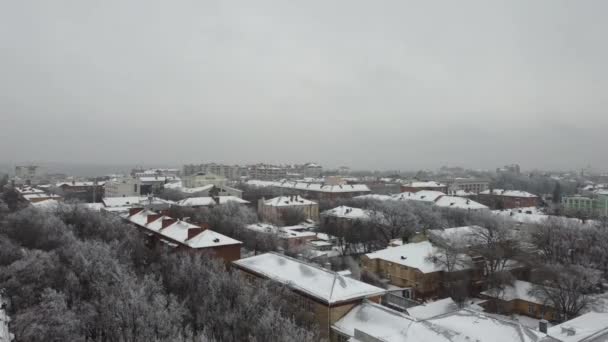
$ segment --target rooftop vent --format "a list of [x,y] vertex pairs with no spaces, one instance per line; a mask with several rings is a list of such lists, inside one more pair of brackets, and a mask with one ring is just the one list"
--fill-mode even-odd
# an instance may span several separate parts
[[401,256],[401,260],[405,260],[408,258],[405,256]]
[[214,243],[219,243],[220,241],[220,239],[218,238],[216,238],[214,239],[213,240]]

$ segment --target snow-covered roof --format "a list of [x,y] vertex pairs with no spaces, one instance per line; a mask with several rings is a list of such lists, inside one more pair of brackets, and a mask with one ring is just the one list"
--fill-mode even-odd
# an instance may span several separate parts
[[406,183],[402,185],[407,186],[415,188],[437,188],[446,187],[446,184],[434,181],[413,181],[415,182]]
[[365,194],[367,195],[362,195],[354,197],[354,199],[367,200],[367,199],[383,201],[392,200],[394,200],[393,196],[389,195],[375,194]]
[[250,271],[273,280],[287,285],[296,291],[300,291],[308,295],[330,304],[361,298],[381,295],[385,293],[385,290],[347,277],[343,277],[335,272],[295,259],[276,253],[267,253],[235,261],[234,264],[245,270]]
[[[187,207],[206,206],[210,206],[218,204],[212,197],[193,197],[191,198],[187,198],[177,202],[177,205]],[[229,202],[232,202],[240,204],[246,204],[251,203],[235,196],[218,196],[219,204],[225,204]]]
[[[423,241],[416,243],[410,243],[400,246],[391,247],[365,255],[371,259],[379,259],[384,260],[412,268],[417,269],[423,273],[429,273],[442,271],[446,269],[443,264],[433,262],[432,257],[441,255],[440,250],[434,246],[428,241]],[[462,264],[455,267],[461,270],[470,268],[470,257],[462,255],[460,259],[462,259]]]
[[62,197],[60,196],[55,194],[37,193],[29,193],[31,194],[27,194],[23,195],[23,198],[28,201],[32,201],[38,199],[56,199]]
[[483,238],[479,235],[487,232],[487,229],[479,226],[465,226],[461,227],[457,227],[442,229],[436,229],[428,230],[427,234],[430,240],[435,241],[434,238],[447,243],[451,246],[461,248],[483,242]]
[[483,313],[468,309],[463,309],[459,311],[449,313],[426,320],[427,322],[455,333],[450,341],[507,342],[532,342],[541,341],[545,336],[541,333],[524,326],[517,322],[500,317],[500,316]]
[[525,301],[542,305],[546,305],[546,301],[534,295],[530,294],[530,291],[534,289],[534,284],[524,281],[519,280],[515,280],[512,285],[507,285],[502,289],[490,289],[481,293],[486,296],[499,299],[506,301],[519,300]]
[[435,201],[435,205],[441,207],[460,209],[471,210],[485,210],[490,209],[484,205],[464,197],[448,196],[441,196]]
[[291,238],[316,237],[316,233],[310,230],[316,226],[304,223],[298,225],[292,226],[279,227],[271,224],[261,222],[248,225],[244,228],[254,231],[258,232],[263,233],[275,234],[282,238],[288,239]]
[[22,195],[31,194],[43,194],[44,192],[43,190],[27,186],[23,187],[21,187],[15,188],[15,191]]
[[55,184],[56,187],[69,186],[67,187],[75,186],[79,187],[94,186],[101,186],[105,184],[105,182],[101,181],[100,182],[86,181],[73,181],[75,182],[69,181],[65,181],[67,182],[60,182]]
[[176,177],[172,176],[141,176],[139,177],[138,177],[141,182],[168,182],[176,179]]
[[451,312],[459,310],[458,306],[450,297],[442,299],[435,301],[412,307],[406,309],[407,313],[411,316],[418,319],[427,319],[441,315]]
[[[510,197],[532,198],[539,197],[535,195],[525,191],[515,190],[493,189],[492,190],[492,194],[494,195]],[[490,189],[480,192],[480,194],[485,195],[489,195],[490,193]]]
[[[365,302],[354,308],[331,327],[336,331],[347,336],[355,336],[355,329],[382,342],[416,342],[420,341],[437,342],[535,342],[543,340],[544,335],[529,328],[523,326],[517,322],[482,313],[467,309],[455,311],[426,320],[419,320],[378,304]],[[360,341],[354,337],[348,341]]]
[[382,341],[387,342],[423,341],[436,342],[451,342],[450,334],[443,331],[439,328],[424,322],[420,322],[415,319],[404,314],[378,304],[368,302],[364,302],[354,308],[332,326],[332,328],[340,333],[351,337],[355,335],[355,329]]
[[608,341],[608,313],[604,313],[590,312],[571,320],[549,328],[547,335],[561,342],[604,342]]
[[[205,229],[187,222],[180,220],[176,220],[168,216],[160,215],[153,211],[145,209],[132,215],[126,214],[123,217],[132,223],[161,235],[179,243],[186,245],[192,248],[207,248],[228,245],[241,244],[241,242],[224,235],[220,234],[209,229]],[[189,229],[202,230],[195,235],[189,238]],[[163,227],[163,221],[172,219],[171,223]],[[148,223],[148,216],[155,215],[155,219]]]
[[367,220],[374,215],[371,211],[358,208],[351,207],[345,206],[340,206],[323,212],[322,215],[335,217],[348,219],[355,220]]
[[127,197],[106,197],[102,199],[102,201],[106,207],[124,207],[141,205],[160,204],[174,204],[174,202],[162,199],[155,197],[150,198],[145,196],[131,196]]
[[32,203],[32,206],[39,209],[46,210],[53,210],[58,208],[60,204],[60,202],[54,199],[46,199],[44,200]]
[[202,192],[206,192],[212,189],[214,186],[213,184],[209,184],[204,186],[191,188],[183,187],[177,188],[173,188],[179,190],[184,193],[188,194],[192,194]]
[[270,186],[291,189],[318,192],[338,193],[361,192],[371,192],[368,186],[364,184],[354,184],[332,185],[321,183],[315,183],[291,181],[279,181],[277,182],[269,181],[249,180],[247,184],[261,187]]
[[458,189],[460,190],[451,191],[447,194],[453,196],[465,197],[474,196],[476,195],[476,193],[464,190],[462,190]]
[[283,207],[286,206],[303,206],[316,205],[317,203],[313,201],[308,200],[300,196],[297,195],[293,196],[281,196],[277,197],[267,200],[263,203],[267,206]]
[[397,200],[411,200],[425,202],[434,202],[440,197],[445,195],[445,193],[438,191],[426,190],[422,190],[417,192],[405,192],[398,194],[392,196]]

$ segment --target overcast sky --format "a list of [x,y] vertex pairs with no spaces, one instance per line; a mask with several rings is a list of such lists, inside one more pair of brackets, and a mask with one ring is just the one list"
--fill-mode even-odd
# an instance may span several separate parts
[[487,1],[259,1],[161,1],[147,0],[93,1],[0,1],[0,159],[11,162],[34,161],[170,164],[207,161],[228,162],[293,162],[316,161],[328,166],[348,165],[357,168],[417,169],[451,164],[485,169],[516,162],[526,169],[547,168],[576,169],[590,164],[596,168],[608,168],[605,149],[608,126],[608,1]]

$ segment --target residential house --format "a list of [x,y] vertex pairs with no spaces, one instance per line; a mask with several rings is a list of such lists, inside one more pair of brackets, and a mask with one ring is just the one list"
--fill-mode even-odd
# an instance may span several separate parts
[[191,253],[209,253],[218,258],[222,259],[227,263],[240,259],[240,251],[242,242],[213,231],[205,226],[199,226],[177,219],[172,218],[148,209],[140,208],[131,208],[128,213],[122,215],[123,218],[137,227],[145,234],[149,237],[148,241],[152,247],[158,247],[162,246],[176,251],[183,251]]
[[466,255],[458,255],[458,262],[448,268],[443,260],[445,257],[441,250],[428,241],[423,241],[416,243],[409,243],[401,246],[391,247],[364,255],[361,259],[362,269],[388,280],[390,284],[398,287],[411,289],[411,298],[420,299],[435,297],[441,295],[444,289],[442,283],[447,272],[454,276],[458,273],[464,272],[469,273],[473,268],[472,259]]
[[448,188],[447,184],[442,183],[433,181],[415,181],[412,182],[401,184],[401,192],[417,192],[422,190],[437,191],[441,192],[446,193],[448,192]]
[[481,191],[475,198],[479,202],[488,206],[494,209],[508,209],[526,207],[536,207],[540,205],[541,201],[540,197],[525,191],[496,189]]
[[378,217],[379,214],[369,210],[345,206],[340,206],[335,208],[325,211],[320,214],[322,224],[325,226],[332,226],[337,228],[348,229],[356,225],[370,221],[374,217]]
[[282,243],[282,247],[287,250],[292,251],[304,248],[310,242],[318,240],[317,235],[312,229],[316,227],[314,224],[304,223],[293,226],[287,226],[281,227],[266,223],[256,223],[245,226],[245,228],[252,231],[262,234],[271,234],[277,237]]
[[315,319],[318,323],[323,337],[329,337],[331,326],[343,317],[354,307],[360,304],[366,299],[378,303],[385,290],[351,278],[343,276],[336,272],[277,253],[265,253],[233,262],[235,268],[240,270],[255,282],[255,279],[267,279],[286,285],[298,295],[300,306],[313,313]]
[[523,315],[538,319],[544,319],[550,321],[558,319],[558,313],[550,304],[546,299],[541,296],[534,293],[534,284],[525,281],[515,280],[512,284],[506,285],[502,288],[495,288],[487,290],[481,293],[481,297],[489,299],[483,306],[487,311],[510,315],[514,314]]
[[262,219],[271,222],[280,222],[283,220],[283,216],[290,210],[296,210],[300,211],[304,214],[304,218],[316,221],[319,221],[319,210],[318,203],[306,199],[297,195],[293,195],[289,196],[282,196],[267,200],[262,198],[258,202],[258,212]]
[[61,195],[66,199],[73,199],[85,202],[89,202],[93,203],[100,202],[104,195],[104,186],[105,182],[89,181],[77,181],[73,180],[71,181],[56,183],[55,188],[60,190]]

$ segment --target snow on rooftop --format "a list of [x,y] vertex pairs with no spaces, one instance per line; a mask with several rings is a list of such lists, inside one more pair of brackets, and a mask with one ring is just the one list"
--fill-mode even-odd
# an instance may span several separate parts
[[27,194],[23,195],[23,198],[29,201],[31,201],[37,199],[45,199],[60,198],[61,196],[55,194],[37,193],[29,193],[31,194]]
[[297,196],[282,196],[273,198],[265,201],[264,204],[268,206],[282,207],[283,206],[301,206],[316,205],[317,203],[296,195]]
[[44,210],[53,210],[58,208],[60,204],[60,202],[54,199],[46,199],[41,201],[32,203],[32,206],[39,209]]
[[298,190],[318,192],[343,193],[354,192],[371,192],[368,186],[364,184],[352,184],[332,185],[321,183],[316,183],[292,181],[269,181],[251,180],[246,183],[253,186],[264,187],[270,186]]
[[126,197],[106,197],[102,199],[102,201],[106,207],[124,207],[141,205],[160,204],[174,204],[174,202],[162,199],[155,197],[150,198],[145,196],[130,196]]
[[404,184],[404,186],[407,186],[417,188],[431,188],[435,187],[437,188],[446,187],[446,184],[434,181],[415,181],[408,183]]
[[365,194],[367,195],[362,195],[354,197],[354,199],[365,200],[376,200],[383,201],[392,200],[396,199],[394,197],[390,195],[374,194]]
[[468,309],[462,309],[462,310],[450,313],[426,320],[427,322],[445,329],[448,329],[458,335],[452,337],[454,341],[505,342],[532,342],[541,341],[545,335],[524,326],[517,322],[492,315],[481,313]]
[[483,238],[479,235],[488,231],[484,228],[479,226],[465,226],[461,227],[457,227],[442,229],[436,229],[428,230],[427,233],[430,240],[437,239],[446,242],[450,245],[456,247],[465,247],[483,242]]
[[[172,240],[183,244],[193,248],[205,248],[229,245],[240,244],[241,242],[224,235],[218,233],[211,230],[202,228],[184,221],[172,219],[171,217],[160,215],[153,211],[145,209],[133,215],[125,214],[123,217],[129,221],[141,227],[157,233]],[[189,238],[189,229],[203,229],[199,233]],[[154,220],[148,223],[148,216],[157,215]],[[173,220],[169,224],[163,227],[163,220]]]
[[392,196],[397,200],[411,200],[425,202],[434,202],[440,197],[445,195],[445,193],[437,191],[427,190],[422,190],[417,192],[405,192],[398,194]]
[[327,303],[335,303],[360,298],[372,296],[376,296],[384,294],[385,290],[353,279],[341,276],[335,272],[276,253],[267,253],[235,261],[234,264],[242,268],[281,283],[286,284],[292,288],[303,292]]
[[256,223],[245,226],[247,227],[244,228],[261,233],[275,234],[282,238],[288,239],[291,238],[316,237],[316,233],[310,230],[316,226],[304,223],[298,225],[292,226],[279,227],[271,224],[265,223]]
[[363,220],[367,220],[371,218],[374,214],[374,213],[368,210],[363,210],[363,209],[345,206],[340,206],[323,212],[322,215],[335,217],[356,220],[354,219]]
[[548,336],[556,339],[561,342],[604,342],[608,341],[608,313],[603,313],[591,312],[552,327],[548,329]]
[[[435,256],[440,255],[440,251],[428,241],[423,241],[416,243],[410,243],[400,246],[391,247],[368,254],[365,255],[371,259],[381,259],[408,267],[417,269],[423,273],[429,273],[443,271],[445,267],[440,263],[433,262],[432,257]],[[462,264],[457,267],[459,269],[467,269],[469,266],[470,258],[463,255],[462,258]]]
[[105,182],[101,181],[100,182],[86,181],[67,181],[65,182],[60,182],[55,184],[56,187],[69,186],[67,187],[76,186],[80,187],[91,186],[101,186],[105,184]]
[[[515,190],[493,189],[492,190],[492,194],[494,195],[512,197],[523,197],[530,198],[539,197],[535,195],[525,191]],[[481,192],[479,193],[485,195],[490,195],[490,190],[486,190]]]
[[340,333],[351,337],[355,335],[355,329],[380,340],[386,342],[424,341],[433,342],[450,342],[455,340],[451,339],[451,335],[432,325],[424,322],[418,322],[413,318],[401,313],[375,303],[365,302],[353,308],[348,314],[347,314],[334,324],[332,328]]
[[[188,207],[201,206],[210,206],[218,204],[212,197],[193,197],[191,198],[186,198],[176,203],[180,206]],[[234,202],[240,204],[246,204],[251,203],[235,196],[218,196],[219,204],[225,204],[229,202]]]
[[458,305],[450,298],[447,298],[439,300],[408,308],[406,311],[411,316],[418,319],[427,319],[448,313],[459,310]]
[[542,305],[546,304],[544,299],[530,294],[530,291],[534,289],[534,284],[524,281],[519,280],[515,280],[512,285],[507,285],[502,289],[490,289],[481,293],[486,296],[499,299],[506,301],[521,300]]
[[441,207],[470,210],[485,210],[490,209],[484,205],[474,201],[467,198],[452,196],[441,196],[435,201],[435,205]]

